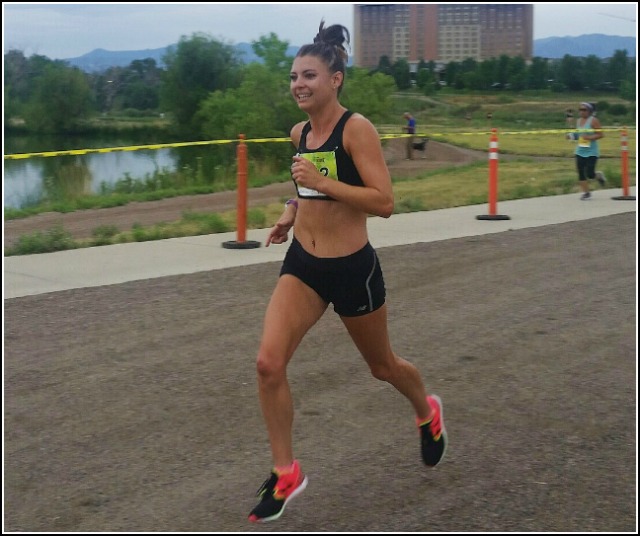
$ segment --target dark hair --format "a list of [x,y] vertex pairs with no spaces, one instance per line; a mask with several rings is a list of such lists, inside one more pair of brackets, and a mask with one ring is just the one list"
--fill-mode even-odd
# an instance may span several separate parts
[[[320,24],[318,32],[312,44],[307,44],[302,46],[297,53],[295,57],[301,57],[310,55],[318,57],[322,59],[332,73],[339,72],[345,74],[348,55],[344,45],[349,45],[350,41],[350,34],[347,28],[341,25],[332,25],[326,28],[324,26],[324,19]],[[342,88],[342,83],[337,93],[339,94]]]

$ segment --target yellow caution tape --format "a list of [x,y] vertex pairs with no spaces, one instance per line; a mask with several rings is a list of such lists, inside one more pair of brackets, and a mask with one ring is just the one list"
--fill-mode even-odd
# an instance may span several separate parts
[[[292,142],[288,136],[281,138],[260,138],[239,140],[235,139],[157,144],[89,149],[81,149],[27,153],[23,153],[4,155],[4,160],[11,160],[26,159],[36,157],[50,157],[72,155],[82,155],[96,153],[102,153],[160,149],[192,146],[225,144],[245,142],[250,143]],[[388,134],[380,135],[381,140],[412,137],[443,137],[476,135],[489,135],[493,132],[475,131],[477,132],[424,133],[410,134]],[[507,135],[556,134],[576,131],[574,129],[569,128],[565,129],[527,131],[496,131],[500,135]],[[597,129],[597,131],[610,131],[635,130],[635,127],[613,127]]]

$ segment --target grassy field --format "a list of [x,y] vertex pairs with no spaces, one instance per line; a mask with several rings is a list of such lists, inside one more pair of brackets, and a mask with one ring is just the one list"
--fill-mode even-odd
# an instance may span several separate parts
[[[516,94],[498,91],[473,94],[442,90],[431,96],[420,95],[415,89],[408,92],[394,94],[389,118],[392,124],[403,124],[402,113],[408,110],[416,117],[419,131],[422,125],[432,131],[454,129],[489,130],[492,126],[502,130],[548,129],[565,128],[565,109],[572,108],[576,118],[579,102],[587,100],[598,104],[597,114],[604,126],[620,126],[635,127],[636,119],[636,104],[625,100],[611,93],[588,94],[580,93],[553,93],[546,91],[527,91]],[[628,113],[621,115],[611,115],[610,110],[612,105],[623,105]],[[489,112],[492,116],[491,123],[486,119]]]

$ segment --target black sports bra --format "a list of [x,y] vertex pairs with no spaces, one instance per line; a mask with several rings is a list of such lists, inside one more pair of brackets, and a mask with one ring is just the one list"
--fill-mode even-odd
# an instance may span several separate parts
[[[327,177],[354,186],[365,186],[357,170],[353,161],[344,149],[343,138],[344,126],[353,113],[347,110],[339,120],[326,142],[318,148],[313,150],[308,149],[306,145],[307,135],[311,129],[311,125],[308,121],[303,127],[297,154],[313,162],[318,170]],[[331,197],[312,189],[301,186],[294,182],[299,197],[305,199],[332,200]]]

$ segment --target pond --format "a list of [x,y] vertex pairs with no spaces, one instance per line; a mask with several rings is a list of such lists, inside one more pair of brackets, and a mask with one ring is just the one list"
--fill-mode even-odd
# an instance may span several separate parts
[[[82,195],[99,193],[114,186],[119,181],[125,179],[143,181],[157,173],[172,173],[186,168],[208,174],[211,181],[223,167],[225,172],[235,164],[235,145],[226,144],[131,150],[46,157],[38,156],[22,159],[4,159],[3,196],[4,207],[21,208],[37,204],[43,198],[60,200],[62,196],[76,197]],[[87,138],[68,136],[9,136],[5,138],[4,155],[54,151],[61,151],[104,148],[135,147],[154,143],[121,136],[115,137]]]

